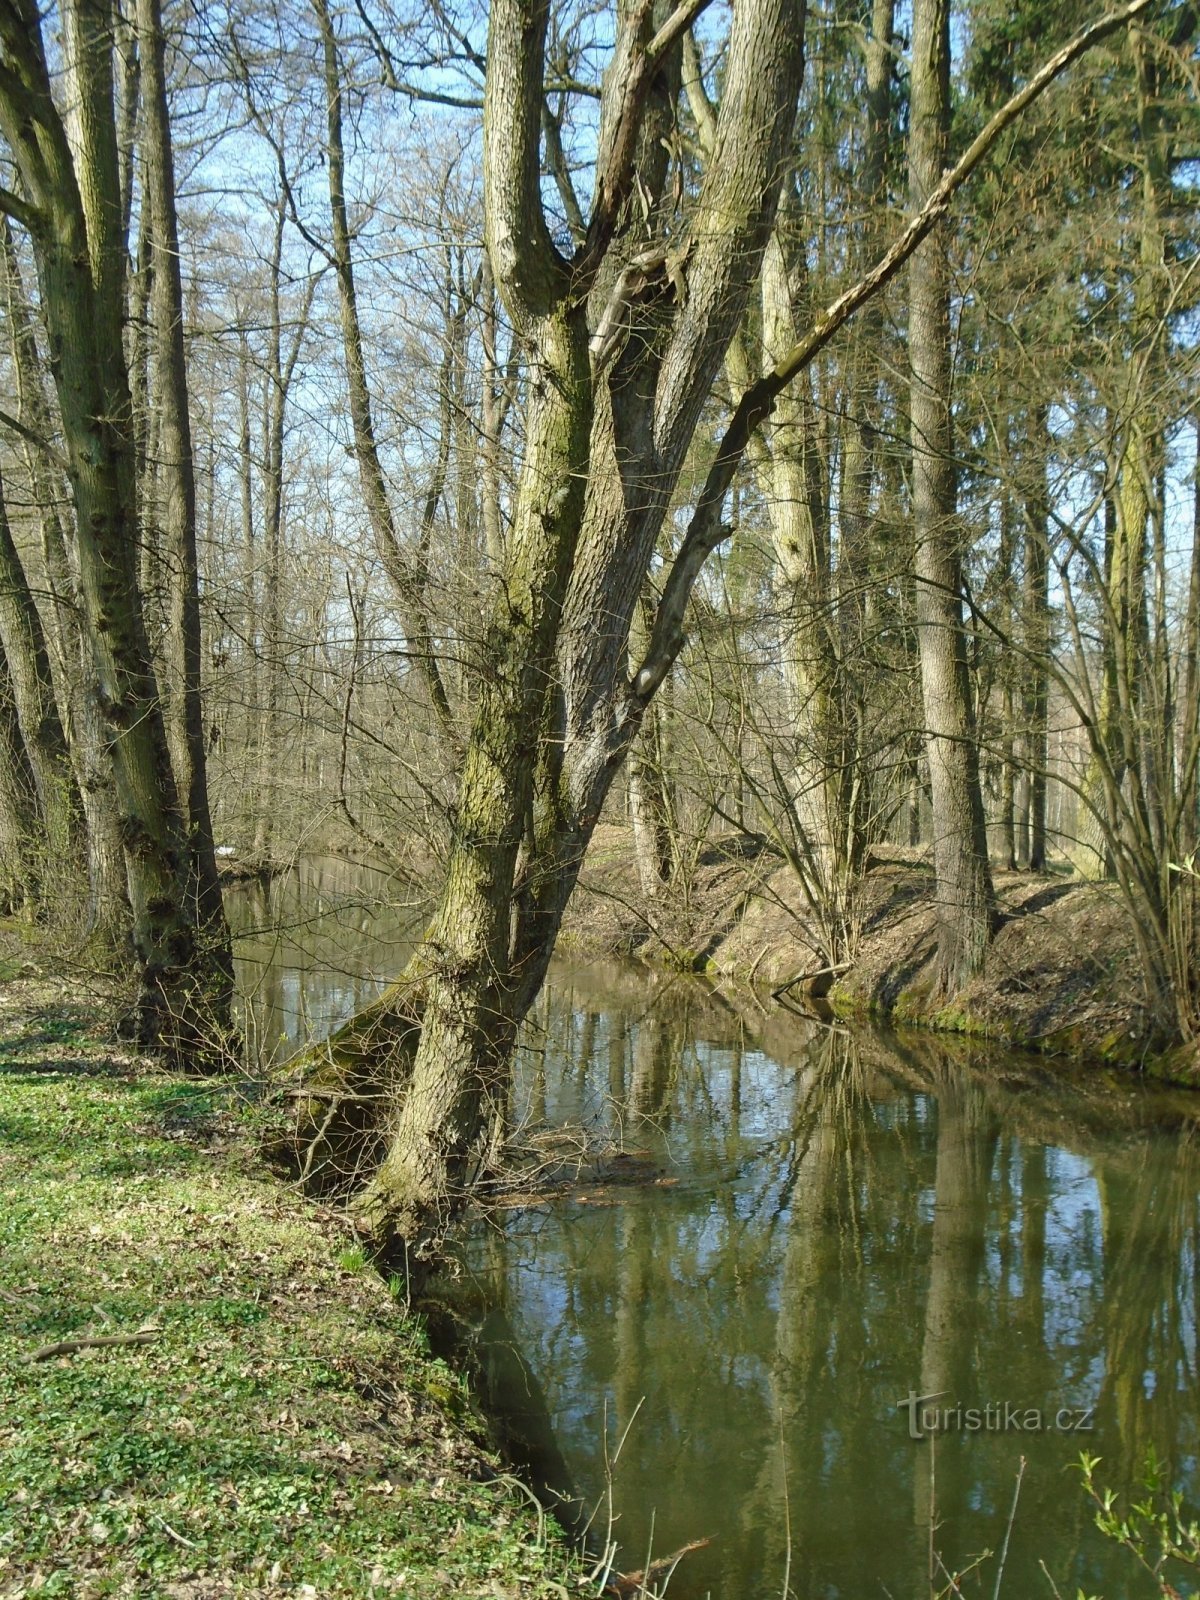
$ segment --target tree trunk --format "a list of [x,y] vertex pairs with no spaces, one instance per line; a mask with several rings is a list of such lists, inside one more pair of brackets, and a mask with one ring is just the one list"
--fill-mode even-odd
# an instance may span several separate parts
[[75,0],[63,18],[76,135],[73,147],[57,112],[40,33],[13,11],[0,10],[0,33],[7,53],[6,72],[0,83],[0,122],[20,172],[38,269],[76,516],[81,602],[97,675],[102,715],[108,727],[133,917],[133,936],[139,981],[135,1029],[140,1040],[169,1051],[212,1044],[211,1029],[227,1024],[227,1008],[197,952],[194,917],[185,897],[186,841],[141,610],[136,559],[140,539],[129,383],[122,339],[125,242],[120,229],[120,188],[113,105],[112,38],[107,8],[93,0]]
[[565,586],[581,519],[587,463],[591,389],[586,320],[580,308],[536,320],[537,373],[526,417],[526,457],[507,547],[502,593],[484,635],[479,702],[462,776],[446,884],[429,942],[437,956],[426,982],[420,1045],[387,1156],[361,1205],[372,1231],[392,1230],[414,1245],[437,1232],[464,1192],[473,1150],[506,1083],[518,1015],[519,974],[511,968],[509,947],[512,889],[533,792],[534,753],[529,732],[541,726]]
[[1049,552],[1050,524],[1046,478],[1049,443],[1046,407],[1038,407],[1036,436],[1031,440],[1037,475],[1036,489],[1027,498],[1025,508],[1023,595],[1023,628],[1025,688],[1023,699],[1028,806],[1028,866],[1031,871],[1045,872],[1047,860],[1047,811],[1049,674],[1052,647],[1049,596]]
[[7,657],[11,689],[36,790],[46,864],[46,889],[53,889],[53,879],[59,878],[58,888],[67,888],[79,855],[80,798],[55,697],[49,657],[40,618],[9,525],[4,484],[0,480],[0,635]]
[[334,269],[337,278],[354,447],[365,504],[381,561],[396,594],[410,657],[425,686],[444,748],[455,755],[460,747],[457,730],[434,649],[426,612],[424,562],[419,551],[415,559],[403,550],[398,534],[376,441],[357,300],[345,189],[345,169],[342,130],[341,70],[336,35],[326,0],[311,0],[322,36],[327,122],[327,155]]
[[[53,648],[51,675],[60,689],[59,706],[86,822],[89,898],[84,930],[107,952],[124,952],[129,942],[131,916],[112,761],[99,711],[98,687],[93,655],[82,625],[82,609],[60,508],[66,489],[41,448],[26,441],[25,458],[31,493],[40,524],[43,562],[52,603],[46,614]],[[19,392],[19,419],[34,437],[48,438],[52,431],[50,406],[34,326],[8,221],[4,217],[0,235],[13,361]]]
[[[939,229],[914,254],[910,267],[909,345],[911,366],[912,490],[915,544],[916,614],[932,800],[934,862],[937,888],[939,988],[948,995],[963,987],[981,969],[991,937],[994,909],[963,628],[960,535],[956,511],[956,480],[951,433],[950,277],[944,235]],[[949,123],[949,0],[915,0],[909,150],[911,202],[919,208],[939,179],[946,163]]]
[[40,896],[40,871],[45,859],[37,844],[38,825],[36,788],[21,731],[6,651],[0,640],[0,915],[19,913],[35,906]]
[[198,929],[214,972],[224,972],[232,985],[232,951],[217,869],[207,783],[201,683],[201,629],[196,531],[196,490],[183,329],[183,306],[172,146],[168,112],[164,40],[159,0],[137,0],[137,23],[144,89],[143,171],[151,217],[154,394],[159,458],[157,464],[165,505],[163,534],[170,599],[164,654],[169,680],[167,728],[174,774],[186,827],[189,871],[186,893],[195,903]]

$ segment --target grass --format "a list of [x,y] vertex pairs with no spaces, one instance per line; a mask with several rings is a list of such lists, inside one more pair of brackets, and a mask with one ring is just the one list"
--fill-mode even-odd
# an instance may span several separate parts
[[[90,1039],[80,1008],[47,1000],[45,987],[9,981],[0,997],[0,1595],[169,1597],[258,1596],[563,1596],[580,1590],[568,1550],[480,1445],[467,1394],[352,1244],[258,1163],[243,1112],[227,1087],[168,1079]],[[148,1341],[31,1360],[38,1347],[75,1337],[124,1335],[153,1329]]]

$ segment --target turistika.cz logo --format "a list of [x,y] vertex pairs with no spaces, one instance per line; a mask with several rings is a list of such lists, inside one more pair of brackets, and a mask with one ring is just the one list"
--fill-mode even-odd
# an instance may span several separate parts
[[897,1409],[908,1412],[908,1431],[910,1439],[919,1440],[937,1434],[1076,1432],[1093,1431],[1094,1407],[1063,1407],[1050,1411],[1005,1400],[990,1401],[984,1405],[939,1405],[934,1403],[945,1398],[945,1392],[922,1395],[912,1390],[897,1404]]

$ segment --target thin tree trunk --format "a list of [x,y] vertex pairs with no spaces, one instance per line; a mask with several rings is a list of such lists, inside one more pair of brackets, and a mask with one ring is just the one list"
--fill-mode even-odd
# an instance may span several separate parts
[[[960,544],[951,427],[950,277],[943,229],[938,229],[914,254],[910,267],[909,347],[912,372],[911,410],[916,612],[933,813],[933,847],[937,890],[939,988],[952,995],[981,969],[992,933],[994,909],[963,628]],[[914,210],[924,202],[946,166],[949,124],[949,0],[914,0],[909,159],[911,197]]]
[[345,168],[343,144],[341,72],[336,34],[326,0],[311,0],[322,36],[327,118],[327,153],[334,270],[337,278],[354,447],[367,513],[382,563],[396,593],[411,659],[425,686],[445,749],[454,754],[460,742],[433,645],[425,604],[424,564],[419,554],[415,560],[404,552],[398,535],[376,441],[355,284],[350,230],[345,195]]
[[[244,332],[239,341],[238,387],[239,415],[239,447],[238,452],[243,600],[242,617],[244,703],[244,736],[242,745],[245,763],[249,765],[251,749],[259,734],[259,679],[260,653],[258,587],[258,553],[255,529],[253,467],[250,418],[249,353]],[[242,814],[243,845],[253,855],[254,813],[248,809]]]
[[47,864],[47,879],[59,876],[63,888],[73,873],[80,842],[81,803],[55,696],[50,663],[41,621],[9,525],[4,485],[0,479],[0,636],[7,656],[11,689],[35,785]]
[[1036,487],[1026,500],[1025,513],[1023,592],[1023,626],[1025,689],[1023,700],[1028,798],[1028,866],[1031,871],[1044,872],[1047,859],[1047,810],[1049,675],[1051,648],[1049,593],[1049,550],[1050,524],[1046,478],[1049,443],[1046,407],[1038,407],[1036,433],[1031,442],[1038,473]]
[[224,970],[232,983],[232,951],[217,869],[207,783],[201,683],[201,627],[197,554],[195,472],[184,345],[183,306],[173,160],[165,70],[165,46],[159,0],[137,0],[137,21],[144,85],[144,182],[152,220],[155,413],[158,419],[158,469],[165,505],[163,534],[170,593],[169,616],[164,652],[169,679],[167,730],[177,789],[183,810],[190,866],[187,893],[195,898],[197,923],[214,969]]
[[20,727],[7,654],[0,640],[0,915],[10,915],[34,908],[40,898],[45,852],[39,848],[36,788]]

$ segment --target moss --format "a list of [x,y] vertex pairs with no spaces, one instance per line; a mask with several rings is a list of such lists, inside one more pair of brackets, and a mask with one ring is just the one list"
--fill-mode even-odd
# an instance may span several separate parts
[[1147,1075],[1156,1081],[1193,1089],[1200,1088],[1200,1043],[1194,1042],[1171,1049],[1151,1059],[1146,1066]]
[[930,1025],[930,994],[928,986],[920,985],[900,990],[889,1007],[879,1008],[887,1011],[895,1021],[923,1025]]

